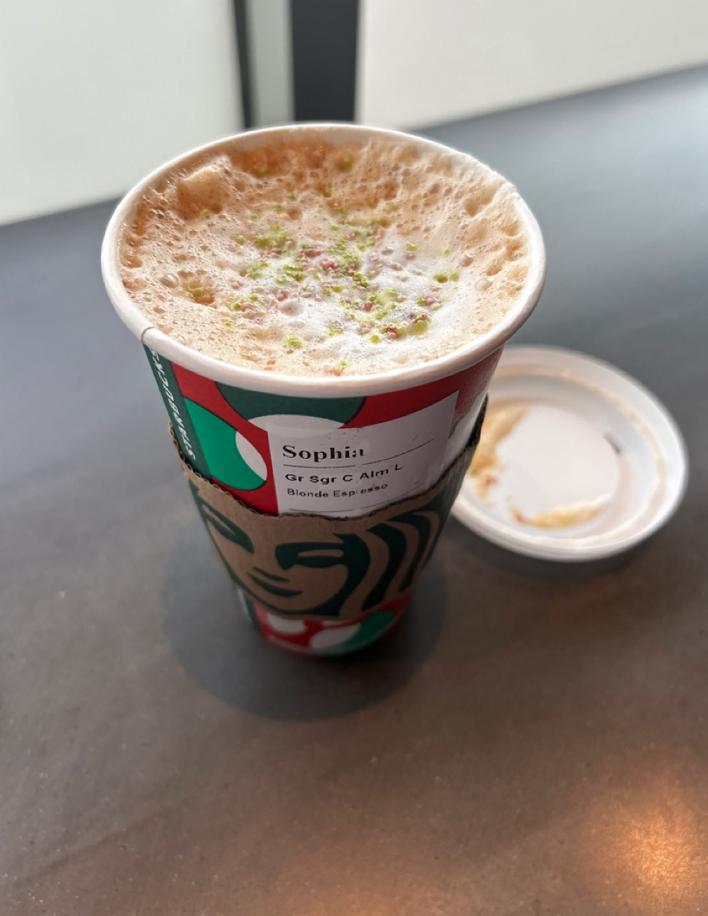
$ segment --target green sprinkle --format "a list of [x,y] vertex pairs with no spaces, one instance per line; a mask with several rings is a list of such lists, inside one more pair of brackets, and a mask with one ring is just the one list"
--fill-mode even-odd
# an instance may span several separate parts
[[450,275],[450,279],[454,281],[460,280],[459,279],[459,274],[457,271],[453,271]]
[[341,293],[343,288],[341,285],[333,285],[331,288],[334,292],[339,293]]
[[415,319],[409,328],[409,332],[412,334],[420,334],[426,331],[430,325],[430,320],[426,318],[420,317]]
[[246,269],[251,278],[256,279],[260,278],[262,275],[263,266],[264,268],[266,266],[265,262],[258,262],[248,265]]
[[253,222],[254,221],[259,219],[259,214],[255,213],[251,213],[253,214],[250,214],[250,218]]
[[364,288],[369,288],[369,281],[367,277],[363,273],[359,272],[355,272],[352,277]]
[[231,310],[235,312],[240,311],[240,310],[242,306],[241,302],[238,300],[234,300],[234,301],[231,306]]
[[378,333],[374,333],[370,335],[370,341],[375,344],[381,342],[381,338]]
[[276,233],[271,236],[259,236],[254,239],[254,244],[262,250],[274,248],[283,248],[290,239],[289,233],[283,231],[280,225],[276,224],[270,228]]
[[328,336],[332,337],[343,333],[342,329],[332,326],[328,331]]
[[295,201],[297,198],[295,193],[291,191],[286,193],[286,198],[291,201]]
[[283,273],[290,278],[299,282],[303,280],[305,276],[305,273],[303,269],[300,265],[292,263],[287,263],[282,266]]
[[211,292],[207,289],[199,287],[195,287],[188,290],[189,294],[194,301],[198,303],[204,302],[208,300]]
[[322,193],[325,198],[331,198],[333,194],[333,190],[329,187],[327,187],[323,189]]
[[448,281],[448,277],[447,274],[443,273],[438,273],[434,275],[434,277],[435,281],[439,283],[444,283]]
[[211,218],[213,214],[210,210],[205,208],[201,210],[200,215],[200,219],[206,220]]
[[344,171],[348,171],[352,169],[354,162],[354,158],[352,154],[348,154],[343,156],[339,163],[340,170]]
[[413,252],[417,251],[418,246],[417,245],[412,243],[408,243],[405,249],[409,252]]
[[448,248],[444,248],[442,251],[442,255],[449,255],[450,253],[450,249]]
[[269,169],[266,167],[255,167],[252,172],[253,175],[258,178],[262,178],[266,177],[269,173]]
[[284,211],[284,209],[285,209],[283,205],[279,203],[275,203],[277,204],[274,204],[272,209],[276,212],[280,213]]
[[397,209],[397,204],[392,201],[387,201],[385,205],[386,210],[391,211],[393,211]]
[[303,343],[302,339],[296,336],[290,336],[284,341],[284,345],[289,352],[302,347]]
[[356,268],[360,265],[360,258],[358,254],[352,253],[346,253],[342,258],[342,268],[347,270],[351,267]]
[[249,296],[249,299],[254,302],[258,302],[259,298],[257,294],[253,294]]
[[232,324],[229,320],[224,320],[223,323],[227,328],[231,328]]
[[395,307],[393,303],[380,307],[375,313],[374,317],[378,320],[385,318],[393,311]]
[[245,244],[246,240],[244,236],[240,235],[233,238],[237,242],[237,244],[241,245]]

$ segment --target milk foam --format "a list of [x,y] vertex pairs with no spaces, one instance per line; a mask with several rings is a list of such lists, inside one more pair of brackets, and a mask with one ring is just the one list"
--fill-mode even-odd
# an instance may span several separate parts
[[291,375],[372,374],[421,363],[448,353],[493,329],[518,298],[529,272],[529,242],[514,208],[515,189],[501,177],[474,160],[452,153],[421,151],[411,142],[382,139],[334,145],[315,136],[244,150],[229,142],[191,158],[145,192],[121,241],[121,270],[124,284],[139,307],[161,331],[193,349],[229,363]]

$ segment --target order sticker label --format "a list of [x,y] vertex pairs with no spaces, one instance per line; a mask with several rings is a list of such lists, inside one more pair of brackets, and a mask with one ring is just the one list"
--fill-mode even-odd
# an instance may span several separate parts
[[303,437],[293,429],[269,428],[269,441],[279,512],[283,514],[309,513],[346,517],[364,515],[382,506],[423,492],[435,483],[442,471],[445,448],[450,432],[457,397],[455,393],[435,404],[407,416],[363,428],[341,428]]

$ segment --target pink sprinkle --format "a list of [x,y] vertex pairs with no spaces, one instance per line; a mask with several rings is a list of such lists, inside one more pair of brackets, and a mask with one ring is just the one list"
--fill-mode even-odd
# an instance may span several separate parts
[[339,267],[338,263],[335,259],[331,258],[325,258],[320,262],[320,266],[325,270],[328,271],[337,269]]
[[313,258],[320,255],[323,251],[316,249],[307,249],[300,252],[309,258]]
[[289,295],[287,290],[282,289],[278,291],[277,296],[277,300],[282,302],[283,301],[288,298],[288,294]]
[[374,304],[372,301],[365,301],[363,305],[364,310],[369,311],[373,308]]

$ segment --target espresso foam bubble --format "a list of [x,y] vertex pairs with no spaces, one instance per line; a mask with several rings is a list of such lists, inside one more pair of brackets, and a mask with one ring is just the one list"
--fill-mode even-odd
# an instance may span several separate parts
[[502,320],[519,295],[529,272],[529,242],[515,210],[514,187],[478,162],[452,152],[422,151],[411,142],[382,139],[334,145],[315,136],[243,150],[228,141],[183,163],[144,193],[120,243],[122,280],[133,299],[154,325],[167,335],[197,351],[232,364],[302,376],[380,373],[441,357],[491,330]]

